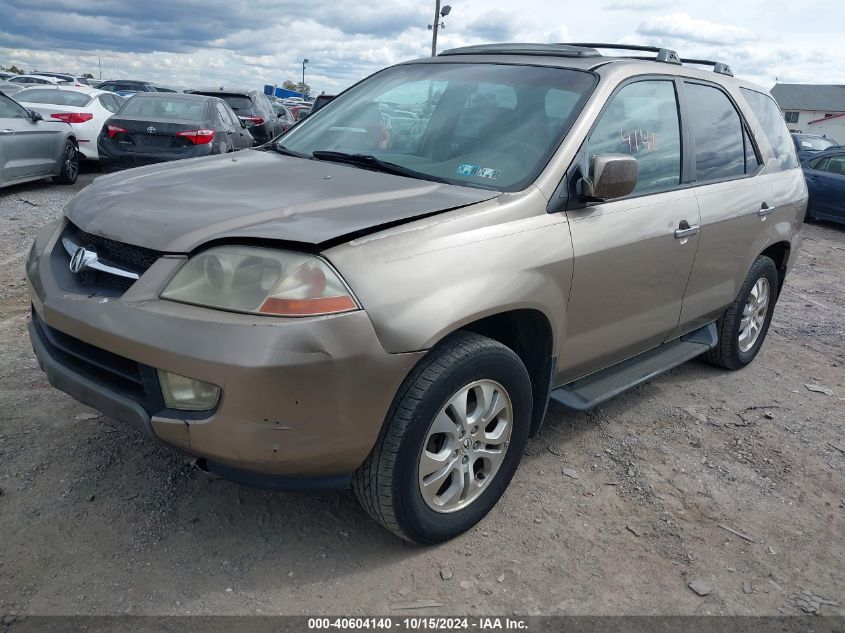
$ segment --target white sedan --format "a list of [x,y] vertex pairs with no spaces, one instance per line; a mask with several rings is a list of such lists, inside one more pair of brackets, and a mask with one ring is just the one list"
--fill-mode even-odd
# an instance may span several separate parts
[[90,88],[66,86],[39,86],[25,89],[14,95],[15,100],[28,109],[39,113],[47,120],[64,121],[73,127],[81,154],[87,159],[98,160],[97,139],[107,119],[115,113],[125,101],[122,97],[113,93]]

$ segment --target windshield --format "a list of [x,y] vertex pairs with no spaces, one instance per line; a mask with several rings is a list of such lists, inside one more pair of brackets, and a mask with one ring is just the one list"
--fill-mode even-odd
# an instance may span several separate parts
[[21,102],[82,107],[86,105],[91,101],[92,97],[88,94],[76,91],[53,89],[42,89],[34,88],[21,91],[16,95],[16,99]]
[[311,157],[313,152],[329,151],[368,155],[427,176],[454,184],[503,191],[516,191],[524,188],[537,177],[580,112],[595,84],[595,77],[591,73],[559,68],[494,64],[443,63],[439,64],[408,64],[387,69],[362,82],[314,113],[279,141],[289,151]]
[[821,151],[838,144],[834,141],[827,138],[811,136],[797,136],[798,143],[801,150]]
[[126,102],[118,112],[123,116],[132,116],[153,118],[158,120],[163,119],[185,119],[197,121],[203,119],[205,115],[207,102],[203,100],[193,99],[172,98],[163,95],[154,97],[136,97]]

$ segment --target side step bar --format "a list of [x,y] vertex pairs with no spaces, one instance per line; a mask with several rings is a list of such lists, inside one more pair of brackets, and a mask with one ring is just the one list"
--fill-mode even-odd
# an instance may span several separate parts
[[598,371],[551,391],[549,398],[572,410],[586,411],[619,394],[714,348],[719,340],[715,322],[711,323],[680,338],[647,351],[610,367]]

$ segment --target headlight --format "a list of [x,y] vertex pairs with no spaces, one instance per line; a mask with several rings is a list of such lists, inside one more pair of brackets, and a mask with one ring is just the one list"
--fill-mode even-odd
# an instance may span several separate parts
[[233,311],[286,316],[304,316],[334,314],[358,309],[358,305],[343,281],[326,261],[316,256],[256,247],[223,246],[209,249],[191,258],[179,270],[166,287],[160,297],[170,300]]

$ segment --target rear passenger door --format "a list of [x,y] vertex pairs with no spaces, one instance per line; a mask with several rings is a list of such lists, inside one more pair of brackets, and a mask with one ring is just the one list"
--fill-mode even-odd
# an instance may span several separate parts
[[677,334],[690,330],[714,320],[735,298],[749,267],[749,256],[765,248],[768,215],[774,208],[772,189],[768,177],[760,174],[761,168],[758,151],[753,145],[745,123],[731,97],[719,85],[687,80],[683,84],[685,119],[690,132],[690,153],[692,157],[692,177],[701,214],[701,232],[697,255],[690,278]]
[[575,205],[567,209],[574,252],[574,271],[567,313],[566,338],[561,349],[559,383],[574,379],[658,345],[677,327],[684,294],[698,244],[699,209],[692,188],[684,184],[681,133],[675,79],[669,78],[639,78],[620,87],[604,108],[583,149],[588,157],[610,153],[630,154],[637,159],[639,175],[637,187],[631,195],[613,201]]

